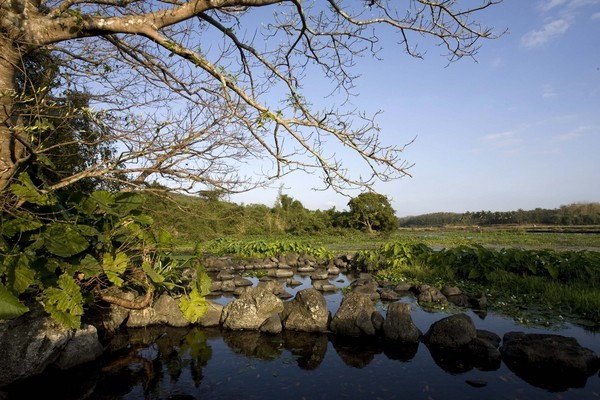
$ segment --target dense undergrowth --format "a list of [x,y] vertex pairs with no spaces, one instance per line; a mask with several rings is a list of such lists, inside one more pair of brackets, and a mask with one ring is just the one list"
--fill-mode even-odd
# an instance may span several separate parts
[[[183,295],[179,305],[187,319],[196,321],[208,307],[203,296],[209,293],[210,279],[193,257],[173,258],[171,236],[166,230],[153,228],[153,219],[141,210],[144,199],[141,195],[130,192],[111,193],[107,191],[96,191],[88,194],[76,193],[49,194],[39,191],[25,172],[10,189],[21,205],[16,209],[0,214],[0,319],[14,318],[25,313],[33,303],[40,303],[55,321],[69,328],[78,328],[87,309],[101,302],[113,303],[132,308],[139,308],[151,304],[153,296],[162,292],[176,291]],[[128,288],[145,294],[139,304],[118,298],[108,293],[113,287]],[[185,288],[182,284],[182,270],[195,266],[198,279]]]
[[520,301],[529,305],[576,315],[595,322],[600,322],[600,294],[597,289],[600,283],[600,253],[588,251],[529,250],[514,248],[496,250],[477,245],[463,245],[452,248],[435,251],[423,243],[391,242],[372,250],[365,250],[357,253],[356,262],[360,268],[376,273],[380,279],[391,281],[411,281],[443,284],[460,282],[461,285],[472,285],[474,290],[487,291],[495,299],[498,306],[512,305]]

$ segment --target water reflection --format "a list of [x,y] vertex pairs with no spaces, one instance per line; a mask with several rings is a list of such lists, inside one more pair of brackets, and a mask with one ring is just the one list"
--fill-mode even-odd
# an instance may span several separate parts
[[[8,398],[37,398],[43,396],[47,398],[76,399],[84,398],[105,399],[130,398],[172,399],[199,398],[226,398],[234,393],[237,398],[275,398],[281,388],[303,387],[304,391],[319,393],[323,388],[318,382],[342,379],[344,389],[351,399],[353,391],[388,390],[393,379],[401,379],[409,383],[425,374],[429,377],[427,385],[434,388],[437,380],[444,387],[456,383],[454,389],[459,399],[465,389],[464,379],[475,370],[485,374],[488,381],[502,376],[496,371],[500,366],[500,361],[479,360],[461,351],[447,352],[417,344],[407,346],[380,338],[358,339],[325,334],[285,331],[277,336],[247,331],[231,331],[225,332],[215,329],[157,327],[153,328],[129,330],[115,337],[109,345],[109,353],[100,361],[69,371],[53,371],[14,386],[9,393]],[[548,392],[535,392],[533,386],[553,391],[561,391],[586,385],[586,377],[549,376],[522,369],[514,365],[508,365],[511,371],[530,385],[513,389],[514,383],[505,385],[506,396],[495,396],[499,398],[509,398],[512,390],[518,390],[521,398],[536,398]],[[599,386],[597,377],[584,394],[598,392]],[[256,391],[252,396],[244,396],[245,390]],[[336,398],[334,394],[327,395],[321,394],[319,398]],[[434,363],[422,357],[429,352]],[[438,367],[447,374],[434,371]],[[360,370],[360,375],[351,372]],[[560,396],[573,393],[569,391]]]

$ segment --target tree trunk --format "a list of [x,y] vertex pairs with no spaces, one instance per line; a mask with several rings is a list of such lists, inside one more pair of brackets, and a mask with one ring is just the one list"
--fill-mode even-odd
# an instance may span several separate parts
[[0,193],[4,191],[8,186],[15,173],[20,162],[25,159],[27,138],[24,132],[22,121],[15,108],[16,83],[15,78],[20,59],[20,54],[19,50],[10,39],[6,39],[0,38]]

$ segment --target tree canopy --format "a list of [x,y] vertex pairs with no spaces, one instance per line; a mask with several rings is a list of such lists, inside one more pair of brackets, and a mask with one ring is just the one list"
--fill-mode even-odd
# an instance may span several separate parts
[[[91,142],[84,137],[75,139],[78,146],[94,146],[113,142],[118,150],[108,157],[94,158],[86,167],[41,188],[45,192],[61,189],[83,179],[100,178],[143,188],[157,179],[165,187],[189,191],[221,189],[247,190],[299,169],[320,173],[325,187],[340,190],[365,186],[407,175],[410,164],[401,157],[403,146],[381,141],[375,117],[354,109],[346,100],[352,95],[357,75],[353,68],[357,56],[378,56],[380,34],[393,32],[406,54],[422,58],[417,46],[424,37],[442,46],[450,62],[476,54],[481,39],[495,37],[492,29],[477,22],[477,15],[501,0],[483,0],[476,2],[414,0],[401,5],[387,1],[353,1],[211,0],[167,1],[57,0],[41,1],[17,0],[0,3],[0,92],[0,190],[2,194],[26,164],[57,149],[57,145],[48,146],[49,129],[33,130],[24,124],[21,103],[43,103],[56,94],[57,88],[38,87],[34,93],[23,93],[15,82],[18,75],[28,72],[24,62],[28,54],[44,49],[55,58],[60,90],[90,94],[80,108],[89,114],[90,128],[102,134]],[[335,95],[328,107],[315,107],[303,88],[306,78],[323,77]],[[368,175],[347,169],[348,154],[338,152],[345,147],[368,167]],[[249,160],[268,162],[254,171],[245,167]]]
[[395,216],[395,212],[390,203],[388,198],[384,195],[373,192],[362,193],[350,200],[348,204],[349,208],[349,218],[357,227],[365,230],[370,233],[374,231],[390,232],[398,227],[398,221]]

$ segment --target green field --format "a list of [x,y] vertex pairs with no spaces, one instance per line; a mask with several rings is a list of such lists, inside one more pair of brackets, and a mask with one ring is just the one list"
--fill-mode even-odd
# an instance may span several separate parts
[[[448,248],[466,244],[477,244],[492,248],[502,248],[515,247],[529,249],[582,250],[600,251],[600,233],[570,233],[560,232],[561,227],[551,227],[555,232],[528,232],[527,228],[513,229],[492,228],[474,229],[444,228],[414,229],[401,229],[392,234],[386,235],[370,235],[356,231],[341,232],[337,235],[314,235],[296,236],[292,235],[228,236],[240,240],[261,240],[270,241],[284,239],[290,239],[317,246],[322,246],[334,252],[352,252],[365,249],[371,249],[390,241],[414,241],[426,244],[435,248]],[[176,248],[178,253],[190,253],[194,248],[196,243],[189,241],[178,241]]]

